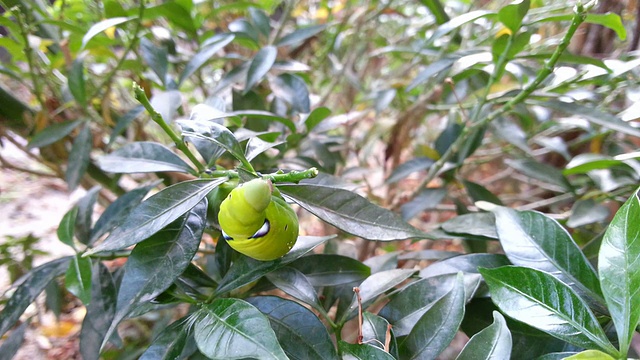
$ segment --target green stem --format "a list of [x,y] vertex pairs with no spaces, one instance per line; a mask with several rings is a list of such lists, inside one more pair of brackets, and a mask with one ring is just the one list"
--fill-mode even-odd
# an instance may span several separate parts
[[173,141],[178,149],[182,151],[196,167],[201,174],[207,171],[204,166],[187,146],[181,137],[177,134],[174,131],[165,121],[162,117],[162,115],[155,110],[150,103],[143,89],[138,84],[134,82],[133,87],[134,93],[136,100],[142,104],[150,115],[152,120],[160,126],[163,130]]
[[277,173],[262,175],[262,179],[268,179],[275,183],[291,182],[296,183],[300,182],[301,180],[314,178],[319,174],[318,170],[314,167],[303,171],[291,171],[287,173]]
[[41,72],[36,68],[33,56],[33,50],[31,47],[29,40],[29,30],[27,22],[26,13],[22,14],[19,9],[15,14],[22,38],[25,45],[24,49],[28,67],[31,78],[35,96],[41,107],[41,111],[46,111],[46,106],[42,94],[43,93],[38,74]]
[[276,31],[274,32],[272,37],[268,40],[269,45],[272,45],[277,41],[281,34],[285,24],[288,20],[290,16],[293,6],[293,0],[285,0],[285,5],[281,19],[277,26]]
[[444,166],[460,149],[469,139],[474,131],[488,124],[500,116],[514,108],[514,106],[522,102],[537,89],[540,85],[552,72],[557,62],[562,54],[569,44],[579,25],[583,23],[586,18],[586,12],[593,5],[590,3],[585,6],[580,3],[576,3],[575,12],[570,26],[562,40],[550,58],[545,62],[544,66],[538,73],[533,81],[529,84],[517,95],[500,108],[495,110],[482,119],[474,122],[464,128],[459,136],[456,140],[442,156],[438,161],[431,166],[426,176],[421,183],[411,195],[409,201],[414,199],[427,184],[428,184],[437,176]]

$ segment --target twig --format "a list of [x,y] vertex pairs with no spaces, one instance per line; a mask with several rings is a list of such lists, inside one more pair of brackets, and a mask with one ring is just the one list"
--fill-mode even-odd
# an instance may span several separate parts
[[362,309],[362,305],[359,287],[354,287],[353,290],[356,296],[357,301],[358,305],[358,330],[357,343],[362,345],[363,341],[363,337],[362,328],[363,322]]

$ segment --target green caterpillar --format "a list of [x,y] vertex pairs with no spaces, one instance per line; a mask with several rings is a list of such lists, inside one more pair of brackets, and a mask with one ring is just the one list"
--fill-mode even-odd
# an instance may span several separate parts
[[221,204],[218,219],[224,237],[232,248],[245,255],[261,261],[268,261],[277,259],[288,253],[297,240],[299,229],[298,219],[296,213],[279,195],[274,194],[274,189],[271,181],[260,179],[254,179],[233,189]]

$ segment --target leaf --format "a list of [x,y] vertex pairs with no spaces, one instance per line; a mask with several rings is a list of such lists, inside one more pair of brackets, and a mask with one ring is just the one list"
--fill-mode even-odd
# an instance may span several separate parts
[[588,306],[573,290],[550,274],[530,268],[511,266],[492,269],[479,269],[489,287],[492,299],[501,310],[508,316],[529,325],[562,340],[583,348],[598,348],[610,354],[618,355],[617,351],[608,340],[597,319]]
[[76,120],[74,121],[67,121],[51,125],[40,131],[34,136],[28,144],[26,148],[30,150],[35,148],[39,148],[55,143],[69,134],[76,128],[83,123],[83,120]]
[[[358,286],[361,300],[362,309],[366,309],[370,305],[381,295],[398,285],[402,283],[415,273],[415,270],[407,269],[393,269],[391,270],[383,271],[373,274],[367,278]],[[359,306],[356,294],[355,293],[352,300],[347,310],[343,313],[339,323],[344,323],[350,318],[356,315]]]
[[189,61],[180,75],[178,82],[178,87],[188,78],[210,60],[210,58],[227,45],[234,40],[235,36],[234,34],[220,34],[208,40],[206,46],[203,46]]
[[609,208],[603,205],[598,204],[592,199],[588,199],[586,200],[580,200],[575,202],[571,210],[571,214],[566,223],[567,226],[574,228],[598,222],[603,222],[609,218]]
[[72,191],[76,189],[85,173],[90,161],[90,153],[93,143],[93,137],[92,137],[89,124],[85,123],[77,136],[74,140],[72,148],[69,157],[70,160],[65,175],[65,179],[68,185],[69,190]]
[[497,207],[492,210],[496,218],[496,227],[499,239],[508,258],[514,265],[527,266],[538,270],[545,271],[554,276],[580,293],[585,293],[598,302],[602,302],[602,293],[596,273],[586,257],[565,229],[554,220],[540,213],[532,211],[517,211],[504,207]]
[[563,360],[615,360],[614,358],[607,354],[597,350],[586,350],[579,353],[569,356],[563,358]]
[[24,341],[25,332],[30,322],[23,322],[20,326],[13,330],[9,336],[5,339],[0,346],[0,358],[4,360],[8,360],[12,359],[14,355],[16,355],[21,346]]
[[138,243],[150,237],[196,206],[211,190],[227,180],[227,178],[221,178],[214,180],[195,180],[187,181],[170,186],[155,194],[134,208],[124,222],[118,227],[113,230],[109,236],[101,243],[84,254],[91,255],[99,252],[119,250]]
[[142,57],[144,60],[158,77],[162,84],[166,85],[168,65],[168,50],[166,46],[162,46],[158,47],[145,37],[140,38],[140,49]]
[[152,142],[134,142],[128,144],[117,150],[107,155],[98,158],[97,164],[100,169],[107,172],[116,173],[131,173],[162,172],[168,171],[186,173],[194,172],[192,168],[176,154],[168,148],[158,143]]
[[467,234],[485,237],[491,239],[498,239],[495,223],[495,216],[491,213],[470,213],[457,216],[441,224],[442,229],[449,233],[460,234]]
[[386,241],[408,239],[426,238],[427,235],[403,221],[397,214],[373,204],[361,196],[348,190],[317,185],[297,184],[299,185],[283,185],[278,187],[281,191],[299,205],[316,216],[343,231],[370,240],[379,240]]
[[557,186],[556,192],[569,192],[574,189],[563,175],[562,172],[550,165],[537,162],[534,160],[527,159],[515,160],[507,159],[504,161],[508,166],[512,167],[525,175],[543,182]]
[[464,14],[454,18],[438,27],[428,40],[428,44],[432,44],[441,37],[446,34],[460,27],[461,26],[474,21],[480,18],[484,17],[488,17],[495,16],[494,12],[483,10],[476,10]]
[[500,22],[504,24],[506,28],[510,29],[512,33],[516,33],[520,29],[523,19],[529,10],[530,4],[530,0],[516,0],[501,8],[498,13],[498,18]]
[[363,338],[363,342],[381,349],[384,350],[384,346],[388,341],[389,345],[389,352],[394,358],[398,359],[397,348],[398,347],[393,330],[389,328],[390,326],[389,322],[385,319],[369,312],[364,312],[363,315],[362,334]]
[[318,107],[313,110],[306,118],[304,118],[303,122],[307,130],[307,132],[311,132],[317,125],[325,119],[331,114],[331,110],[325,107]]
[[425,210],[434,209],[443,200],[447,193],[446,188],[427,188],[420,191],[420,193],[412,200],[402,205],[401,210],[402,218],[407,221],[413,218]]
[[149,191],[158,185],[158,180],[146,186],[142,186],[138,188],[134,189],[119,197],[115,201],[109,205],[97,220],[91,232],[90,240],[88,244],[91,245],[102,236],[110,231],[115,227],[122,223],[127,216],[128,216],[132,209],[139,205]]
[[305,82],[299,77],[295,75],[286,73],[287,74],[282,74],[274,78],[270,83],[272,92],[277,96],[290,104],[293,111],[301,113],[310,113],[310,108],[309,91]]
[[260,31],[261,35],[267,39],[271,30],[270,20],[263,10],[252,7],[248,8],[252,23],[255,25],[256,29]]
[[182,120],[177,122],[181,128],[184,136],[191,136],[203,139],[212,142],[228,151],[233,156],[241,162],[245,161],[244,152],[238,141],[230,130],[220,124],[210,121],[188,120]]
[[463,275],[460,273],[456,275],[456,279],[452,289],[444,296],[435,302],[432,307],[423,314],[417,322],[409,334],[399,344],[401,357],[412,359],[436,359],[438,355],[450,344],[458,330],[464,316],[465,306],[465,288],[463,279]]
[[[410,284],[391,297],[391,301],[385,305],[378,314],[393,324],[393,329],[397,337],[408,335],[422,316],[430,309],[434,306],[437,301],[442,298],[453,289],[457,280],[457,274],[449,274],[422,279]],[[464,281],[465,291],[467,298],[471,298],[480,284],[481,276],[473,275],[465,276]]]
[[117,297],[117,292],[113,277],[105,265],[99,262],[96,263],[92,272],[91,301],[87,307],[87,311],[83,321],[80,336],[80,352],[84,360],[99,360],[100,347],[106,335],[115,313],[115,309]]
[[143,105],[138,105],[127,112],[121,116],[117,117],[116,124],[111,133],[107,147],[110,148],[117,138],[131,123],[134,120],[143,113],[144,109]]
[[495,359],[506,359],[511,358],[512,339],[511,334],[504,318],[499,312],[495,311],[493,313],[494,320],[493,324],[476,334],[472,337],[455,360]]
[[[137,306],[143,303],[148,302],[167,289],[174,281],[189,265],[198,248],[206,223],[206,213],[207,205],[206,201],[200,201],[192,210],[146,240],[138,244],[131,253],[124,267],[124,274],[119,288],[117,301],[116,312],[108,333],[112,333],[120,322]],[[103,340],[103,346],[107,342]]]
[[0,337],[4,335],[16,322],[25,310],[54,278],[63,274],[66,270],[72,257],[64,257],[44,264],[33,269],[14,284],[17,288],[0,313]]
[[87,258],[83,258],[80,254],[73,257],[70,265],[67,270],[65,278],[65,286],[67,290],[81,300],[83,304],[88,305],[91,299],[91,290],[92,268],[91,259]]
[[325,29],[327,25],[321,24],[323,25],[314,25],[297,29],[291,33],[286,35],[279,39],[276,43],[277,46],[287,46],[294,45],[303,41],[319,33]]
[[286,142],[282,141],[274,142],[268,142],[264,141],[257,137],[251,137],[247,143],[245,154],[245,156],[248,161],[252,161],[256,157],[269,149],[273,148],[286,143]]
[[315,308],[319,308],[319,303],[317,294],[314,288],[305,275],[296,269],[291,267],[282,267],[266,275],[267,279],[275,286],[289,295]]
[[638,190],[636,191],[617,212],[605,233],[598,257],[599,275],[600,281],[606,302],[618,335],[619,346],[624,358],[640,319],[640,268],[638,264],[640,257],[640,224],[637,220],[640,216],[640,202]]
[[344,341],[339,341],[338,346],[342,355],[342,360],[392,360],[395,358],[388,353],[374,346],[367,344],[351,344]]
[[469,197],[472,199],[474,203],[478,201],[485,201],[493,203],[499,205],[504,205],[498,197],[483,186],[479,184],[469,181],[463,179],[462,181]]
[[467,254],[448,258],[437,262],[425,268],[420,271],[420,277],[426,278],[440,275],[455,274],[458,272],[462,272],[466,274],[472,273],[479,274],[479,267],[486,268],[493,268],[510,265],[511,264],[506,256],[499,254],[482,254]]
[[310,252],[317,246],[336,236],[331,236],[320,237],[308,236],[300,236],[291,251],[283,257],[279,259],[271,261],[260,261],[244,256],[237,259],[221,281],[216,291],[217,294],[223,294],[248,284],[273,271],[288,264]]
[[170,90],[166,91],[161,91],[154,93],[152,98],[150,100],[151,105],[154,110],[158,112],[161,116],[167,123],[171,123],[177,111],[182,105],[182,95],[179,91],[175,90]]
[[174,322],[161,332],[152,342],[145,352],[141,356],[138,360],[171,360],[186,359],[197,350],[189,322],[188,318],[186,317]]
[[80,107],[87,107],[87,100],[85,80],[84,73],[84,61],[83,57],[79,56],[74,60],[72,64],[67,78],[69,90],[76,101]]
[[[626,39],[626,30],[619,15],[609,12],[604,14],[588,13],[585,19],[586,23],[598,24],[614,30],[619,38],[623,41]],[[565,15],[547,16],[543,18],[536,21],[537,22],[547,22],[551,21],[555,22],[564,21],[571,21],[574,16],[570,14]]]
[[83,37],[82,41],[81,50],[84,49],[88,42],[94,37],[100,33],[110,28],[124,23],[129,21],[134,18],[122,17],[112,18],[103,20],[93,25],[87,32]]
[[266,46],[259,51],[251,61],[248,71],[243,94],[247,94],[267,73],[275,62],[277,55],[277,49],[273,46]]
[[370,275],[370,268],[355,259],[345,256],[329,254],[312,254],[291,263],[290,266],[302,272],[313,286],[332,286],[350,283],[363,280]]
[[93,220],[93,210],[98,198],[99,192],[101,190],[101,186],[93,186],[76,204],[78,210],[75,222],[75,236],[82,244],[88,244],[90,238],[91,228]]
[[399,181],[407,177],[412,173],[425,170],[429,168],[434,164],[434,160],[426,157],[416,157],[398,166],[387,179],[386,182],[387,184],[391,184]]
[[211,359],[243,359],[249,357],[259,359],[285,359],[286,355],[277,340],[276,335],[270,326],[270,322],[263,314],[250,304],[240,299],[224,298],[218,298],[210,304],[203,305],[197,314],[198,318],[194,329],[195,339],[199,349],[202,353]]
[[291,360],[324,359],[338,359],[336,351],[324,325],[313,312],[295,302],[273,296],[257,296],[246,300],[269,318],[271,326],[286,354]]
[[421,71],[413,80],[407,87],[406,90],[408,92],[431,79],[433,77],[447,70],[452,67],[455,62],[460,58],[458,57],[449,57],[447,58],[440,59],[430,64]]
[[592,170],[609,169],[616,166],[625,165],[623,161],[615,159],[611,157],[599,154],[588,153],[584,153],[576,156],[567,164],[563,173],[564,175],[583,174],[587,173]]
[[65,244],[75,249],[74,239],[75,227],[75,223],[78,211],[77,205],[75,206],[65,214],[62,219],[58,227],[57,232],[58,239]]

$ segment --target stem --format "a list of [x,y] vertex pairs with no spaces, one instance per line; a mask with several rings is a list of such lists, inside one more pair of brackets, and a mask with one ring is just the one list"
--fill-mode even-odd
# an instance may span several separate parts
[[516,105],[523,101],[536,90],[539,86],[552,72],[561,55],[568,46],[570,41],[580,24],[582,24],[586,18],[586,12],[590,8],[591,2],[585,6],[580,3],[576,3],[575,12],[570,26],[562,40],[550,58],[545,62],[544,66],[538,73],[533,81],[528,85],[517,95],[500,108],[495,110],[482,119],[474,122],[464,128],[459,136],[456,140],[442,156],[438,161],[431,166],[426,176],[421,183],[411,195],[408,201],[413,200],[425,186],[433,180],[444,166],[460,149],[468,140],[474,131],[486,125],[500,116],[509,111]]
[[286,22],[289,18],[292,10],[293,4],[293,0],[285,0],[285,5],[281,19],[279,22],[275,32],[274,32],[272,37],[269,39],[268,43],[269,45],[273,45],[277,39],[278,39],[284,28],[284,26]]
[[27,22],[26,13],[24,14],[17,10],[15,17],[20,29],[20,33],[25,44],[24,50],[32,82],[32,85],[34,89],[34,94],[41,107],[41,111],[46,111],[47,108],[44,100],[42,97],[42,88],[37,75],[41,72],[36,68],[33,56],[33,50],[30,45],[28,34],[29,31]]
[[133,87],[134,93],[136,100],[142,104],[150,115],[152,120],[160,126],[164,131],[173,141],[178,149],[182,151],[196,167],[200,173],[206,172],[204,165],[199,161],[193,153],[187,146],[181,137],[177,134],[174,131],[165,121],[162,117],[162,115],[155,110],[150,103],[143,89],[138,84],[134,82]]
[[275,183],[291,182],[296,183],[300,182],[301,180],[314,178],[319,174],[318,170],[314,167],[303,171],[291,171],[287,173],[277,173],[262,175],[262,179],[268,179]]

